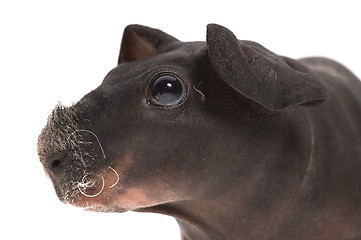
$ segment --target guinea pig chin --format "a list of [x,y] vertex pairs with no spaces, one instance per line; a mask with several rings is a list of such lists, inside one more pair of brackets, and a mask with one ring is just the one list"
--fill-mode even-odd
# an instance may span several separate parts
[[79,193],[72,203],[73,205],[90,211],[107,212],[123,212],[146,208],[170,202],[176,201],[177,198],[173,191],[155,191],[147,186],[138,187],[138,186],[127,187],[122,185],[123,176],[118,173],[116,169],[110,168],[108,172],[97,177],[98,179],[96,183],[90,188],[83,191],[79,191]]

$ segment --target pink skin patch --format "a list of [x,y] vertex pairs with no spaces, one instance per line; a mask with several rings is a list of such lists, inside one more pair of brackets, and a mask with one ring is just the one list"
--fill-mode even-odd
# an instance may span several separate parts
[[[120,161],[116,161],[123,163],[113,167],[106,167],[98,174],[96,178],[91,179],[88,183],[83,183],[83,185],[89,184],[89,187],[83,187],[84,189],[78,189],[79,191],[72,204],[78,207],[84,208],[87,210],[105,212],[119,212],[135,210],[135,209],[148,207],[158,205],[163,203],[175,201],[177,198],[175,193],[168,188],[165,182],[158,181],[152,182],[152,187],[149,187],[146,183],[140,187],[129,187],[128,189],[124,189],[123,181],[125,172],[132,166],[133,162],[132,155],[128,154]],[[154,190],[158,188],[158,192]]]

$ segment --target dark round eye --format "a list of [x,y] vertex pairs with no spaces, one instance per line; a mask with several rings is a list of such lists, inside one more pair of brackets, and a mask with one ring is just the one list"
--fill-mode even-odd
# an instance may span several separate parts
[[159,76],[154,79],[151,85],[150,90],[150,99],[149,97],[150,102],[156,105],[167,106],[174,106],[181,103],[185,99],[186,93],[186,88],[184,83],[181,79],[176,76],[169,74],[165,74]]

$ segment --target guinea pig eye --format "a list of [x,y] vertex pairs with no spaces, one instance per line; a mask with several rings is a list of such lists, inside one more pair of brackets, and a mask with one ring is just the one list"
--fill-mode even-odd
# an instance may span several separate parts
[[186,93],[186,88],[184,82],[178,77],[174,75],[169,74],[165,74],[157,77],[152,81],[150,88],[150,95],[149,102],[156,105],[165,106],[174,106],[179,104],[185,99]]

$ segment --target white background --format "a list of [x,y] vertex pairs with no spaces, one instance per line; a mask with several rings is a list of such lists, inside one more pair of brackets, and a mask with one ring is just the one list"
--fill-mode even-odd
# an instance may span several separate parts
[[161,29],[183,41],[205,40],[206,24],[212,22],[224,25],[232,30],[239,39],[247,39],[256,41],[278,54],[296,58],[316,55],[329,57],[338,60],[350,68],[356,75],[361,76],[360,60],[361,50],[361,18],[359,1],[318,1],[314,0],[292,1],[197,1],[193,0],[165,1],[148,0],[143,2],[137,1],[75,1],[1,0],[0,5],[0,134],[0,208],[0,239],[158,239],[179,239],[179,231],[176,223],[172,218],[154,214],[135,213],[111,214],[92,213],[61,204],[56,197],[50,182],[46,177],[36,155],[37,137],[45,123],[48,115],[58,100],[68,105],[78,100],[86,93],[98,86],[107,72],[116,65],[123,28],[128,24],[137,23]]

